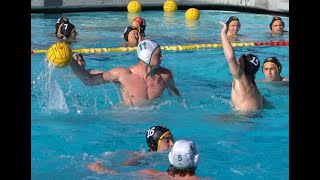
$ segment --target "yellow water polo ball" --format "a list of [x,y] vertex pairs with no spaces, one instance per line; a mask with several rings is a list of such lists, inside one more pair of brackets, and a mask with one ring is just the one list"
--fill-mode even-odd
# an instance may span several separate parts
[[200,17],[200,13],[198,9],[194,8],[190,8],[186,11],[185,16],[185,18],[188,20],[198,20]]
[[129,13],[135,13],[140,12],[142,8],[140,3],[138,2],[140,1],[133,0],[129,2],[127,6],[127,9]]
[[47,54],[47,60],[56,67],[57,67],[61,68],[66,66],[69,65],[72,59],[72,51],[70,47],[65,43],[61,42],[59,42],[54,44],[48,49]]
[[164,3],[163,8],[163,10],[166,12],[173,12],[177,10],[178,8],[178,7],[175,1],[173,0],[168,0]]

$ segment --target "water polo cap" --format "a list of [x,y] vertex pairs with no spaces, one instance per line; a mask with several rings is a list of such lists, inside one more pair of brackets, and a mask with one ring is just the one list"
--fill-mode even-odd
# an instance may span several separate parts
[[58,18],[56,22],[57,23],[61,23],[63,19],[62,18]]
[[260,66],[260,61],[257,56],[256,56],[252,54],[244,54],[239,58],[240,59],[238,60],[243,59],[244,65],[244,71],[246,75],[255,75],[258,70]]
[[265,59],[262,66],[262,73],[263,71],[263,65],[266,63],[271,63],[275,64],[279,73],[281,73],[282,67],[281,63],[279,61],[276,57],[269,57]]
[[229,28],[229,24],[233,21],[235,21],[235,20],[239,22],[239,25],[241,28],[240,21],[236,16],[230,16],[226,23],[227,28]]
[[168,156],[170,162],[174,167],[179,169],[190,168],[196,168],[199,159],[199,155],[197,152],[196,146],[195,145],[192,141],[188,140],[179,140],[175,142],[171,151]]
[[135,17],[137,18],[134,18],[132,22],[136,22],[139,26],[139,32],[143,33],[143,35],[146,27],[146,23],[145,19],[140,17]]
[[76,56],[80,56],[83,60],[83,56],[79,53],[74,53],[73,56],[74,59]]
[[158,46],[159,48],[159,44],[151,40],[147,40],[149,39],[141,41],[138,45],[137,48],[137,50],[138,58],[147,64],[150,65],[151,57],[154,51]]
[[146,139],[148,146],[151,151],[157,151],[158,149],[159,141],[163,139],[164,136],[170,133],[171,133],[169,129],[163,126],[154,126],[150,128],[149,128],[146,134]]
[[271,31],[272,29],[272,25],[276,20],[280,20],[282,22],[283,26],[284,27],[285,27],[285,23],[283,21],[280,17],[273,17],[272,21],[270,22],[270,26],[269,24]]
[[63,19],[63,23],[67,24],[70,23],[68,18],[64,17]]

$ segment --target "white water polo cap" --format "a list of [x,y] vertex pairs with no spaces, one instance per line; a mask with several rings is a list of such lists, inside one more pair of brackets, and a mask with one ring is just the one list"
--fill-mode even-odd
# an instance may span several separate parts
[[196,168],[198,163],[199,155],[197,152],[196,146],[195,145],[192,141],[188,140],[179,140],[175,142],[171,151],[168,156],[170,162],[174,167],[179,169],[190,168]]
[[154,41],[150,40],[147,39],[142,41],[138,44],[137,49],[138,58],[147,64],[150,64],[151,58],[152,55],[155,49],[160,46],[159,44]]

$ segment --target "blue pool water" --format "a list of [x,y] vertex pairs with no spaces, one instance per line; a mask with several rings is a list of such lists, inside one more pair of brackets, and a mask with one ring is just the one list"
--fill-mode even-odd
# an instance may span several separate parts
[[[289,87],[263,83],[257,83],[261,92],[276,108],[264,109],[258,116],[247,118],[235,114],[229,104],[232,78],[221,47],[184,51],[161,51],[164,58],[162,64],[173,72],[176,85],[180,91],[183,101],[165,94],[148,107],[119,107],[120,98],[118,85],[108,84],[92,87],[86,86],[74,76],[69,67],[59,69],[51,68],[44,59],[46,54],[31,54],[31,116],[31,145],[32,179],[129,179],[141,179],[141,176],[129,174],[129,172],[145,168],[153,168],[165,171],[168,165],[167,152],[148,155],[145,162],[136,167],[124,167],[119,164],[134,151],[146,151],[145,132],[152,125],[165,125],[171,130],[176,140],[184,138],[194,140],[200,153],[200,159],[196,174],[201,177],[213,178],[221,180],[289,179],[289,150],[288,146],[289,118]],[[220,43],[220,29],[219,21],[225,21],[231,16],[238,16],[242,25],[239,33],[243,36],[238,41],[248,42],[283,40],[289,41],[288,35],[273,38],[269,34],[269,24],[273,16],[267,15],[221,11],[201,10],[201,18],[196,22],[187,22],[184,18],[184,11],[178,11],[172,14],[167,14],[161,11],[148,11],[138,13],[147,20],[146,35],[164,46],[189,44]],[[125,28],[135,16],[124,12],[88,12],[84,13],[45,14],[31,14],[31,46],[33,50],[46,49],[58,40],[53,36],[56,19],[65,15],[76,27],[79,35],[76,41],[69,44],[73,49],[84,48],[120,47],[124,41],[121,36]],[[116,67],[130,67],[137,62],[136,51],[128,52],[99,53],[83,54],[89,68],[107,70]],[[250,47],[235,47],[237,58],[243,53],[250,52],[256,54],[262,62],[267,56],[277,56],[283,65],[282,76],[289,77],[289,46],[248,46]],[[105,165],[122,173],[119,175],[98,174],[88,170],[85,165],[98,159]],[[286,25],[285,29],[289,31],[289,18],[282,17]],[[260,69],[257,74],[257,79],[262,79],[263,75]]]

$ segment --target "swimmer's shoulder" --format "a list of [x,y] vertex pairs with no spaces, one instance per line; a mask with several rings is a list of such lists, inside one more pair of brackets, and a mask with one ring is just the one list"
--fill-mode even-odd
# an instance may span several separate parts
[[132,74],[132,70],[129,68],[119,67],[115,67],[117,68],[114,68],[107,72],[122,74]]
[[172,75],[172,71],[169,69],[165,67],[161,67],[160,65],[159,69],[161,74],[165,74]]

